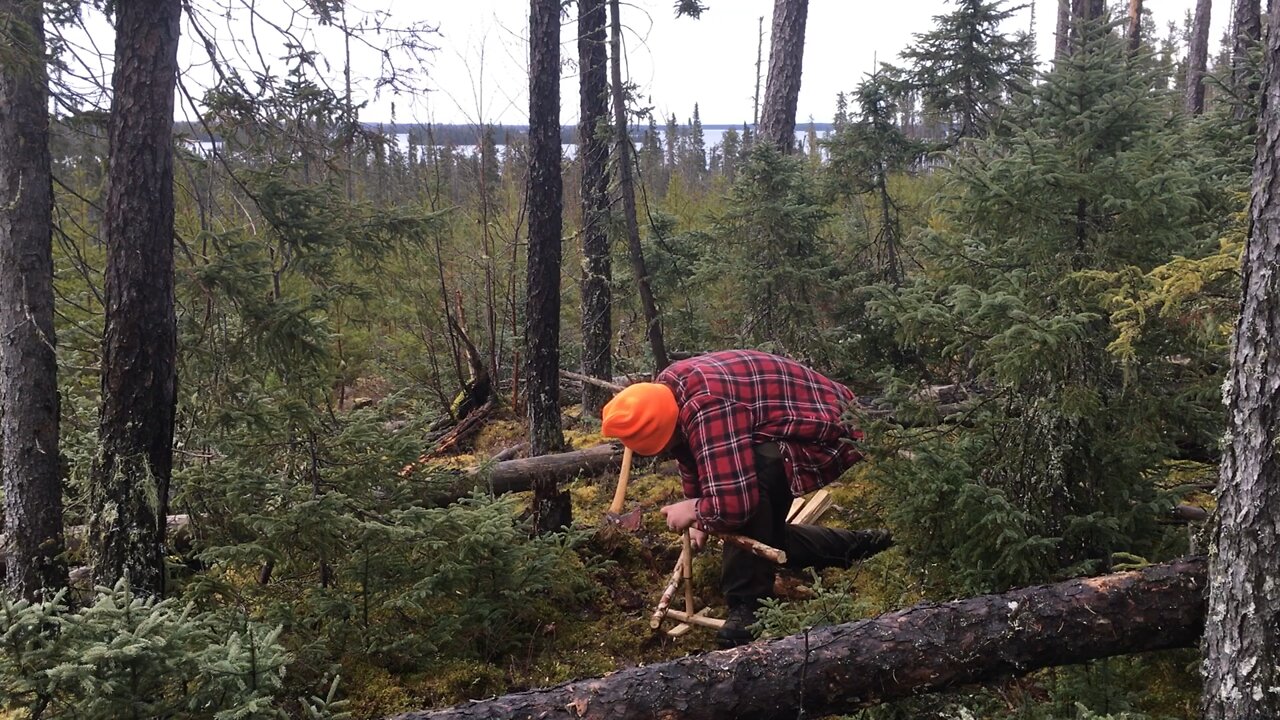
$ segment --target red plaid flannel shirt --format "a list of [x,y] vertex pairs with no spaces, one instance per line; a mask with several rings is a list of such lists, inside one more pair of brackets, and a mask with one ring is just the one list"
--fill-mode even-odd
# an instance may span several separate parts
[[861,438],[861,433],[841,423],[841,413],[855,397],[849,389],[793,361],[758,351],[734,350],[700,355],[671,365],[656,378],[674,392],[679,410],[678,425],[689,451],[678,458],[685,496],[698,499],[695,512],[703,528],[724,532],[744,525],[756,509],[758,493],[753,447],[770,441],[778,443],[793,496],[800,496],[831,483],[862,457],[846,439]]

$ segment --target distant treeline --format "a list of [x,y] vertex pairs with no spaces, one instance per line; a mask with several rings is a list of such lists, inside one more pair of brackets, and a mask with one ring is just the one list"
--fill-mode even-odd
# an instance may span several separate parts
[[[528,125],[497,125],[481,126],[470,124],[382,123],[364,122],[363,127],[370,132],[378,132],[389,135],[408,135],[410,143],[417,145],[475,145],[484,129],[490,130],[494,143],[501,145],[522,140],[527,136]],[[200,123],[179,122],[174,125],[177,133],[201,141],[210,140],[209,135]],[[561,128],[561,141],[565,144],[576,144],[578,140],[578,129],[576,125],[566,125]],[[731,128],[742,129],[743,125],[719,124],[703,124],[701,129],[717,131]],[[638,142],[642,140],[647,127],[634,124],[631,128],[631,137]],[[819,133],[832,130],[832,123],[811,123]],[[681,135],[691,133],[690,125],[679,125],[678,130]],[[810,124],[798,125],[797,130],[807,129]]]

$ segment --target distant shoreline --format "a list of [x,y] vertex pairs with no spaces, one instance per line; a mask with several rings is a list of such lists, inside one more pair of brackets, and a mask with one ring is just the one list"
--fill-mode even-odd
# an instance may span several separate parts
[[[429,136],[435,145],[468,145],[477,144],[479,130],[490,127],[495,144],[504,145],[510,136],[523,137],[527,135],[529,125],[498,125],[414,123],[380,123],[364,121],[360,124],[366,131],[394,135],[407,135],[417,144],[425,144]],[[202,124],[190,122],[176,122],[175,131],[198,142],[210,141],[210,137]],[[742,131],[744,124],[702,123],[701,128],[709,135],[721,136],[730,129]],[[564,124],[561,128],[561,140],[563,144],[572,145],[578,142],[578,126]],[[647,125],[631,125],[631,137],[636,140],[641,140],[648,129]],[[833,123],[811,123],[818,134],[833,131]],[[798,134],[809,131],[810,122],[797,123],[795,130]],[[684,136],[691,134],[691,126],[682,123],[678,128],[679,135]],[[666,126],[662,124],[657,126],[659,134],[665,134]]]

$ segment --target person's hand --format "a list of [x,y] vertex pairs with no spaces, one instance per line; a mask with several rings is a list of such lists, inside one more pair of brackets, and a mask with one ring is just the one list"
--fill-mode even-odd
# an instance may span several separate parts
[[695,552],[699,552],[705,546],[707,535],[707,533],[695,526],[690,528],[690,533],[691,549]]
[[682,532],[692,526],[696,521],[696,499],[689,499],[663,507],[661,511],[665,517],[669,528],[676,532]]

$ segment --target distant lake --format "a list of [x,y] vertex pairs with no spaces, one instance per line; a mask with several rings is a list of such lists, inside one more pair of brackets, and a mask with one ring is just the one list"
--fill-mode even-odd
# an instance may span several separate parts
[[[708,152],[714,147],[722,144],[724,136],[730,128],[726,127],[710,127],[703,130],[704,142]],[[802,129],[797,129],[795,133],[796,144],[803,152],[808,152],[808,130],[807,125]],[[409,133],[396,133],[395,137],[397,145],[401,150],[407,152],[409,145]],[[576,158],[578,143],[562,143],[564,155],[569,158]],[[454,146],[457,150],[465,155],[474,155],[478,150],[478,145],[472,144]],[[819,139],[826,139],[830,131],[818,130],[817,135]],[[505,150],[505,144],[496,144],[499,154]],[[638,139],[635,144],[638,149],[641,143]],[[738,132],[741,136],[741,128],[734,128]],[[661,137],[665,144],[665,131]],[[686,131],[682,136],[688,136]]]
[[[729,126],[704,127],[703,134],[707,151],[722,144],[724,136],[730,128]],[[189,140],[188,145],[192,151],[202,154],[208,154],[218,145],[214,140]],[[803,128],[798,127],[795,133],[797,147],[808,153],[808,129],[807,124]],[[393,134],[398,147],[403,153],[409,150],[409,132],[401,132]],[[456,150],[465,155],[474,155],[478,149],[478,144],[460,144],[454,146]],[[576,157],[578,147],[576,143],[566,142],[561,144],[565,156],[572,159]],[[821,140],[827,138],[831,130],[821,129],[816,132]],[[499,154],[505,150],[505,144],[496,144]],[[687,127],[682,127],[682,136],[688,136]],[[665,142],[665,131],[659,127],[664,144]],[[734,127],[738,131],[741,135],[741,127]],[[640,141],[636,140],[636,146],[640,148]]]

